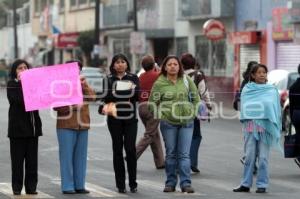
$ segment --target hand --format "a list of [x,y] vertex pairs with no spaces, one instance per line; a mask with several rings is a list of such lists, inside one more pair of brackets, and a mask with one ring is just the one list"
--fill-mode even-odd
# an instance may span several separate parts
[[84,76],[80,76],[80,81],[82,86],[85,86],[87,84],[86,80]]

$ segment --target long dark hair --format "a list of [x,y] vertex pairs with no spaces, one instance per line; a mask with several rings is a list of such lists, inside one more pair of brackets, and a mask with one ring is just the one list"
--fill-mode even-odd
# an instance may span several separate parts
[[259,63],[255,61],[251,61],[249,62],[248,62],[246,70],[244,71],[242,75],[244,79],[244,80],[249,81],[250,77],[250,72],[251,74],[252,67],[258,64]]
[[253,77],[251,76],[254,75],[256,73],[259,68],[264,68],[267,74],[268,72],[267,66],[266,66],[262,64],[257,64],[253,66],[251,72],[250,73],[249,80],[253,82],[255,81]]
[[167,76],[166,66],[167,62],[171,59],[176,59],[179,65],[178,77],[183,77],[184,71],[181,63],[178,57],[174,55],[170,55],[166,57],[163,61],[161,65],[161,74],[165,76]]
[[112,59],[109,69],[110,69],[111,74],[116,74],[116,72],[114,68],[114,66],[115,62],[119,59],[123,60],[127,63],[127,67],[126,72],[129,73],[130,73],[130,64],[127,57],[123,54],[116,54]]
[[17,74],[16,72],[17,68],[19,65],[24,63],[27,67],[29,70],[31,67],[31,66],[26,60],[20,59],[15,60],[13,63],[12,62],[10,73],[9,75],[10,79],[14,79],[17,78]]

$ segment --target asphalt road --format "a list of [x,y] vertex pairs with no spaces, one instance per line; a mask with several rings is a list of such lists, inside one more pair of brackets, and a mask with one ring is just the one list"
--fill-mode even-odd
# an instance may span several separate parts
[[[163,193],[165,176],[163,170],[156,170],[153,162],[153,158],[149,148],[138,161],[138,193],[134,194],[130,193],[121,195],[116,192],[112,162],[111,138],[107,129],[104,117],[97,114],[97,105],[90,105],[93,126],[90,131],[89,138],[88,158],[87,181],[87,189],[91,190],[91,193],[87,195],[76,195],[68,196],[61,194],[60,187],[60,179],[57,141],[55,127],[55,118],[49,110],[40,111],[42,117],[44,136],[40,137],[39,148],[39,180],[38,189],[39,195],[30,197],[25,195],[16,198],[97,198],[191,198],[213,199],[228,198],[226,199],[271,198],[278,199],[285,198],[294,199],[299,198],[300,190],[300,170],[293,161],[292,159],[284,159],[280,152],[273,150],[271,154],[270,167],[270,187],[267,194],[256,194],[254,186],[250,193],[233,193],[232,189],[239,185],[242,173],[242,166],[239,159],[242,155],[243,149],[243,139],[241,131],[241,127],[237,119],[224,119],[220,118],[212,120],[210,123],[202,122],[202,132],[203,138],[199,154],[201,174],[192,174],[192,183],[196,192],[193,194],[182,194],[178,186],[176,193]],[[10,179],[11,178],[9,148],[9,141],[7,137],[8,107],[5,90],[1,88],[0,93],[0,193],[0,199],[13,198],[11,190]],[[144,127],[139,123],[138,136],[142,136]],[[227,108],[223,115],[228,116],[235,113]]]

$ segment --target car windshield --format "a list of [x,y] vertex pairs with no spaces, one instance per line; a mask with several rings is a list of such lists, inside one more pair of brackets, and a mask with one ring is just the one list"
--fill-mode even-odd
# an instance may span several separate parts
[[287,86],[288,90],[292,84],[296,81],[299,76],[300,75],[296,72],[292,72],[294,73],[290,73],[289,75],[288,84],[288,88]]

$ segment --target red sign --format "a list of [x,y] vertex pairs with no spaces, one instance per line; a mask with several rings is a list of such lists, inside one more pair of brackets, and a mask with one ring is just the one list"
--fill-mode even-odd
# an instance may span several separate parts
[[67,33],[59,34],[58,37],[56,47],[60,48],[64,48],[77,47],[78,45],[77,40],[79,36],[79,33],[75,32],[73,33]]
[[285,8],[274,8],[272,11],[272,15],[273,29],[272,36],[274,40],[292,40],[294,35],[293,28],[292,24],[290,23],[289,18],[288,8],[284,7]]
[[204,34],[208,39],[213,40],[219,40],[224,38],[225,36],[225,29],[224,25],[220,21],[212,19],[211,19],[207,21],[206,21],[203,26]]
[[258,38],[257,36],[258,32],[254,31],[250,32],[234,32],[230,34],[230,40],[232,44],[254,44],[258,42]]

